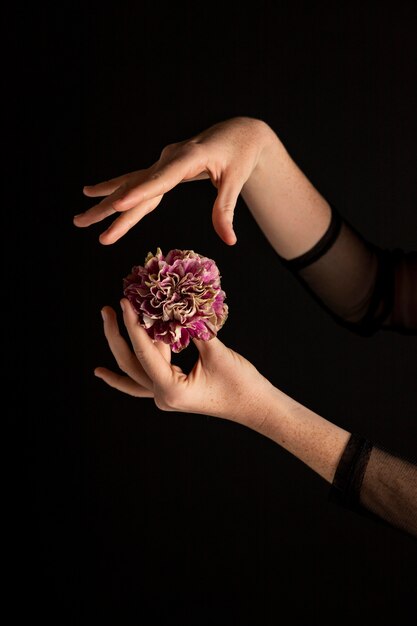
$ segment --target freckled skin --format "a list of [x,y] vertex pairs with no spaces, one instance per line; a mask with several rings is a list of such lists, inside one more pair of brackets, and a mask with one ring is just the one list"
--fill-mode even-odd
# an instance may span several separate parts
[[336,426],[291,398],[271,384],[252,364],[239,354],[228,348],[216,337],[208,341],[193,340],[199,355],[191,372],[187,375],[177,366],[171,364],[171,351],[169,346],[160,342],[153,342],[146,332],[137,322],[137,315],[128,300],[122,300],[124,312],[123,317],[133,348],[133,353],[119,334],[115,311],[110,306],[103,309],[105,334],[118,364],[123,363],[126,377],[104,368],[96,368],[95,373],[109,385],[123,392],[139,397],[152,397],[160,410],[203,414],[235,421],[268,437],[299,458],[330,483],[340,457],[349,436],[348,432]]
[[[234,245],[237,241],[233,220],[237,199],[241,196],[256,222],[275,251],[284,259],[291,260],[313,249],[332,225],[332,208],[296,164],[275,132],[262,120],[241,116],[218,123],[188,139],[164,147],[158,160],[148,168],[128,173],[83,189],[85,196],[102,199],[84,213],[73,218],[76,227],[86,227],[109,218],[113,220],[99,238],[103,245],[112,245],[149,213],[159,206],[164,194],[185,182],[209,179],[217,191],[212,210],[212,223],[217,234],[226,245]],[[267,381],[244,357],[229,349],[214,336],[208,341],[193,340],[199,354],[192,372],[186,374],[172,363],[170,346],[160,341],[153,342],[137,320],[137,314],[124,299],[124,321],[130,337],[131,347],[120,337],[115,312],[109,306],[103,309],[105,335],[122,374],[102,368],[96,368],[96,374],[112,387],[138,397],[152,398],[159,409],[206,414],[236,421],[265,435],[300,459],[326,480],[331,482],[350,434],[291,398]],[[337,281],[343,295],[338,305],[331,303],[331,310],[351,323],[363,318],[363,302],[369,296],[376,274],[377,264],[364,245],[361,253],[355,252],[350,257],[350,267],[331,267],[340,271],[344,281]],[[220,317],[224,323],[228,311],[213,305],[216,317],[205,319],[206,326],[216,336]],[[350,294],[345,275],[357,278],[361,266],[367,277],[358,293],[357,280],[351,281]],[[147,270],[154,281],[158,280],[158,264],[149,252]],[[376,482],[377,487],[391,484],[392,477],[390,472]],[[169,330],[176,334],[176,324],[166,330],[160,326],[160,337],[166,342]],[[367,498],[379,502],[380,493],[378,489]],[[145,320],[149,327],[160,322],[149,316]],[[171,347],[177,351],[189,342],[178,342]],[[401,501],[404,508],[411,504],[406,494]],[[189,315],[187,304],[177,315]],[[398,496],[399,486],[392,482],[393,492]],[[198,295],[194,294],[193,303],[197,303]],[[166,305],[167,319],[171,309]],[[388,316],[383,325],[391,323]],[[358,238],[354,247],[360,247]]]
[[[101,243],[108,246],[121,238],[126,232],[160,204],[164,194],[183,182],[210,179],[217,191],[212,213],[213,226],[220,238],[228,245],[234,245],[237,240],[233,227],[233,216],[237,200],[240,194],[266,237],[278,254],[288,259],[301,255],[318,241],[328,226],[330,219],[330,206],[294,162],[274,131],[262,120],[241,116],[218,123],[186,140],[168,145],[161,152],[160,158],[148,168],[128,173],[108,181],[84,188],[84,193],[91,198],[102,197],[101,201],[73,220],[76,226],[85,227],[110,217],[114,220],[100,238]],[[171,364],[169,346],[161,342],[154,343],[137,321],[137,316],[126,301],[124,319],[132,342],[133,356],[129,347],[115,340],[117,323],[114,311],[105,306],[105,333],[117,362],[124,356],[125,377],[99,367],[95,372],[109,384],[122,391],[142,397],[153,397],[160,409],[209,414],[222,418],[235,420],[268,436],[304,461],[327,480],[331,480],[337,462],[349,434],[285,395],[271,384],[243,357],[226,347],[215,337],[208,341],[192,340],[200,353],[196,365],[187,377]],[[151,252],[146,261],[151,262]]]

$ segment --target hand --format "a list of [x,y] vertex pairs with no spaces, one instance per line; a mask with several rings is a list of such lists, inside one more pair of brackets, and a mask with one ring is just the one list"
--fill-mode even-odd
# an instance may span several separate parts
[[232,420],[252,429],[271,439],[301,460],[331,483],[342,452],[347,442],[349,433],[299,403],[274,386],[246,359],[226,346],[216,337],[209,341],[193,340],[199,354],[197,361],[188,375],[177,366],[170,363],[170,349],[168,345],[152,341],[145,330],[138,322],[137,316],[127,299],[122,299],[124,322],[134,351],[120,335],[115,312],[111,307],[103,307],[104,331],[111,350],[124,376],[100,366],[94,373],[110,386],[132,396],[152,398],[160,410],[202,414]]
[[109,306],[103,307],[104,330],[109,346],[123,375],[102,367],[96,368],[95,374],[110,386],[132,396],[153,398],[158,408],[165,411],[175,411],[209,415],[236,421],[258,430],[267,416],[271,392],[275,389],[269,381],[261,375],[255,367],[243,357],[227,347],[216,337],[209,341],[193,340],[199,352],[198,359],[190,373],[186,374],[182,369],[170,362],[171,351],[169,346],[160,342],[153,342],[145,330],[138,322],[137,315],[127,299],[123,299],[121,303],[123,308],[123,318],[132,346],[133,352],[120,334],[115,311]]
[[105,197],[100,202],[83,213],[74,217],[74,224],[79,227],[87,227],[117,213],[121,213],[99,237],[101,244],[112,244],[124,235],[147,214],[158,206],[166,192],[183,182],[209,178],[218,191],[213,207],[212,220],[216,232],[225,243],[233,245],[237,239],[233,229],[233,216],[236,203],[242,188],[256,167],[263,147],[272,132],[266,124],[260,120],[243,117],[237,117],[217,124],[190,139],[166,146],[162,151],[159,160],[148,168],[135,171],[95,185],[84,187],[84,194],[89,197]]

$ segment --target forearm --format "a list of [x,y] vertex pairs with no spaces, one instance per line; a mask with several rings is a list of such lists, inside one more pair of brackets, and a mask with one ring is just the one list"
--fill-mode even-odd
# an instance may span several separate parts
[[392,281],[390,267],[382,251],[366,240],[342,218],[312,184],[292,159],[279,139],[269,126],[259,122],[257,133],[262,147],[255,168],[242,190],[242,195],[248,207],[264,234],[280,257],[291,262],[286,265],[315,295],[320,302],[342,323],[349,325],[350,330],[364,334],[370,334],[380,327],[388,315],[391,304]]
[[[261,412],[258,408],[246,424],[272,440],[308,466],[315,472],[331,484],[330,499],[348,508],[373,517],[398,528],[413,536],[417,536],[417,467],[416,463],[389,452],[362,437],[344,430],[291,398],[276,388],[272,386]],[[263,414],[263,419],[259,420],[259,414]]]
[[[308,466],[328,482],[332,482],[337,467],[350,435],[348,431],[341,428],[304,406],[276,388],[272,386],[262,408],[258,407],[252,418],[250,415],[246,424],[253,429],[272,440]],[[263,420],[258,420],[261,413]]]
[[242,190],[242,196],[251,213],[268,240],[279,255],[286,259],[291,259],[301,255],[312,248],[328,229],[331,216],[330,205],[312,184],[292,159],[283,144],[271,128],[262,122],[259,122],[258,134],[262,147],[256,167]]
[[371,449],[362,480],[359,499],[359,504],[367,510],[388,522],[417,537],[417,466],[415,462],[394,454],[377,445],[373,445]]

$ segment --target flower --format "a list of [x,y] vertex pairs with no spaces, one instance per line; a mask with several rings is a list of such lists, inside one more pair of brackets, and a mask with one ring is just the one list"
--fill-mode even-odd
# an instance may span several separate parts
[[228,307],[224,302],[226,295],[221,287],[219,270],[214,261],[191,250],[172,249],[165,257],[158,246],[155,256],[150,251],[145,259],[145,266],[134,266],[130,274],[123,279],[124,295],[130,302],[138,316],[139,322],[147,331],[148,335],[155,341],[163,341],[171,346],[172,351],[178,353],[188,346],[191,338],[207,341],[216,336],[228,317]]

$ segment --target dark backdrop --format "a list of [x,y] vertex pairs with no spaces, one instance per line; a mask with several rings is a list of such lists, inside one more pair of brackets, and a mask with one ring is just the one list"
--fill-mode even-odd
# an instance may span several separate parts
[[[416,456],[416,338],[384,332],[363,339],[336,325],[279,262],[241,200],[236,211],[237,246],[228,247],[215,235],[210,220],[215,191],[208,181],[181,186],[165,196],[159,208],[114,245],[106,248],[97,242],[103,223],[82,231],[72,226],[72,216],[93,203],[82,197],[82,186],[152,164],[166,144],[183,139],[215,122],[238,114],[262,118],[274,128],[298,164],[327,199],[373,243],[388,248],[416,249],[417,237],[416,134],[417,10],[415,2],[260,2],[250,7],[195,3],[119,2],[112,5],[73,2],[16,11],[10,41],[14,46],[15,101],[19,184],[14,187],[16,224],[6,231],[6,270],[25,305],[11,310],[24,342],[16,357],[21,385],[11,415],[20,427],[19,452],[10,475],[17,478],[12,494],[24,512],[12,521],[13,585],[19,591],[15,609],[28,608],[45,623],[64,624],[250,625],[375,623],[402,626],[414,623],[417,547],[411,537],[328,503],[328,485],[296,459],[265,438],[239,425],[203,416],[159,412],[151,400],[136,400],[112,390],[92,375],[95,365],[114,365],[102,332],[100,309],[106,303],[118,308],[124,276],[151,251],[187,247],[217,260],[231,314],[219,338],[249,359],[279,388],[346,429],[360,432],[401,453]],[[189,368],[196,355],[192,345],[177,360]]]

